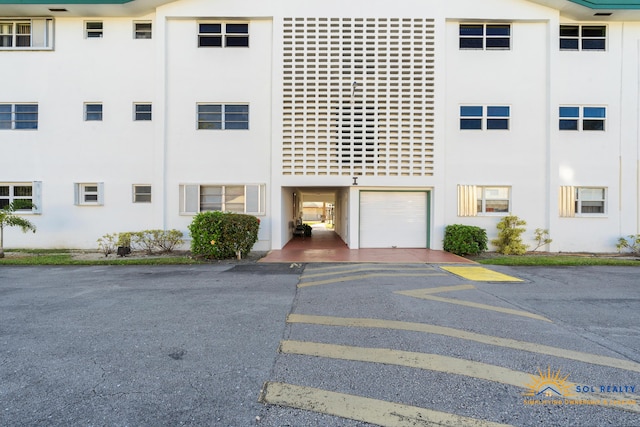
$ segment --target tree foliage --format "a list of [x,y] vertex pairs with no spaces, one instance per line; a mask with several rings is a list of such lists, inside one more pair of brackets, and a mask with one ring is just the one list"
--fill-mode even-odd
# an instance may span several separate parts
[[9,204],[1,209],[0,210],[0,258],[4,258],[4,227],[18,227],[25,233],[28,231],[36,232],[36,226],[28,220],[18,215],[17,212],[22,209],[34,207],[32,203],[25,201],[16,202],[9,203]]

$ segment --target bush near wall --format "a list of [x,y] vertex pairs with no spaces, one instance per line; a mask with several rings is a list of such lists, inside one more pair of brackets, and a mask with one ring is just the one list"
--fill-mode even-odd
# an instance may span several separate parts
[[455,224],[446,226],[443,247],[444,250],[461,256],[468,255],[477,255],[486,250],[488,240],[486,230],[479,227],[459,224]]
[[163,230],[156,229],[152,230],[146,230],[138,232],[125,232],[106,234],[97,240],[99,251],[103,253],[107,256],[112,253],[116,253],[117,247],[126,247],[132,249],[140,249],[145,250],[149,255],[156,251],[166,253],[170,253],[177,247],[184,243],[182,232],[174,229],[170,230]]
[[250,215],[212,211],[198,213],[188,227],[192,238],[191,245],[192,255],[209,259],[226,259],[235,257],[239,259],[248,254],[258,239],[259,219]]

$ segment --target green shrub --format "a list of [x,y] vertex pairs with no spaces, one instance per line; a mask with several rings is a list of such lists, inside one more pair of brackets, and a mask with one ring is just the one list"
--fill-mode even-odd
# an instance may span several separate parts
[[135,246],[145,250],[149,255],[155,251],[166,252],[172,252],[175,248],[175,247],[184,243],[182,232],[174,229],[170,230],[165,230],[155,229],[153,230],[145,230],[140,232],[132,233],[132,242]]
[[171,230],[161,230],[156,239],[156,245],[164,252],[172,252],[176,246],[182,245],[184,242],[183,237],[183,233],[178,230],[173,229]]
[[226,259],[234,257],[240,258],[247,255],[258,239],[259,221],[256,217],[249,215],[213,211],[198,213],[188,227],[192,238],[191,249],[193,255],[210,259]]
[[486,230],[479,227],[457,224],[449,225],[445,228],[445,234],[443,244],[444,250],[461,256],[468,255],[477,255],[487,249],[487,240]]
[[526,225],[526,221],[520,219],[514,215],[510,215],[503,218],[497,225],[498,230],[499,230],[497,238],[490,242],[497,247],[497,252],[506,255],[522,255],[526,253],[528,247],[522,241],[521,235],[527,230],[522,226]]
[[118,233],[118,237],[117,246],[122,247],[130,247],[131,249],[132,243],[132,237],[134,233],[130,232],[120,232],[122,233]]
[[103,236],[97,240],[98,246],[99,251],[103,253],[106,258],[110,254],[115,252],[117,247],[118,238],[118,234],[114,233],[112,234],[107,234]]
[[625,249],[634,254],[640,255],[640,235],[629,235],[628,238],[623,237],[619,238],[618,242],[616,246],[620,254],[624,248]]
[[112,253],[115,253],[117,248],[121,247],[133,249],[141,249],[150,254],[157,250],[163,252],[172,252],[175,247],[184,243],[182,232],[174,229],[170,230],[146,230],[138,232],[124,232],[109,234],[103,236],[97,240],[99,250],[107,256]]
[[534,233],[534,237],[536,241],[537,244],[533,251],[535,251],[539,248],[545,245],[552,243],[552,239],[550,238],[549,231],[546,229],[537,228]]

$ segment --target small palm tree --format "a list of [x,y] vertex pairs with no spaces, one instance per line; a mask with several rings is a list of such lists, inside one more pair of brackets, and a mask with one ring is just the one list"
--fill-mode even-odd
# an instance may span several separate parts
[[3,239],[4,228],[15,226],[20,227],[24,233],[30,230],[35,233],[36,229],[35,225],[26,219],[14,213],[20,209],[29,208],[34,206],[29,202],[13,202],[0,209],[0,258],[4,258]]

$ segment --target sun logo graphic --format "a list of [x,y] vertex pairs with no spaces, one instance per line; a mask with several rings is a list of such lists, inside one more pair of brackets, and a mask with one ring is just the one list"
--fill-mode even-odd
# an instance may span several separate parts
[[538,376],[531,375],[532,382],[529,384],[525,384],[528,390],[522,394],[526,396],[530,396],[542,398],[549,398],[570,397],[573,384],[567,382],[568,374],[563,376],[560,369],[552,373],[550,366],[545,373],[538,368]]

